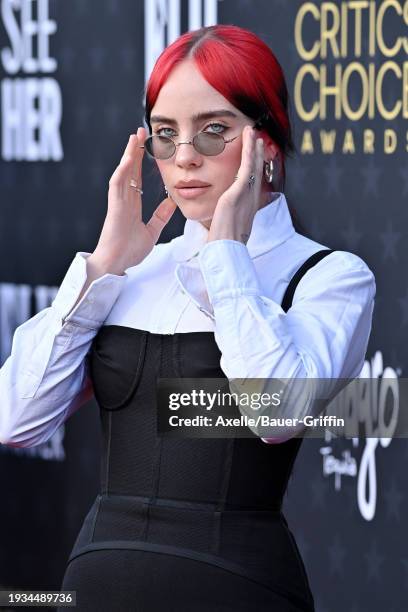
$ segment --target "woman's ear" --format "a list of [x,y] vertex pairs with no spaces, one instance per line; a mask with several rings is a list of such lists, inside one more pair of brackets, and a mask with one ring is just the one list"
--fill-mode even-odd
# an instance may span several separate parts
[[278,155],[279,151],[279,147],[267,133],[263,133],[262,136],[264,140],[264,152],[266,160],[271,160],[269,159],[275,160],[275,157]]

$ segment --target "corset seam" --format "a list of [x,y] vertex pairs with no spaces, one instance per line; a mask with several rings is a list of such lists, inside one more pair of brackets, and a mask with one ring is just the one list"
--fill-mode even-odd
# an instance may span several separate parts
[[[176,500],[159,497],[154,498],[154,505],[162,507],[203,512],[201,511],[216,512],[221,511],[227,513],[232,512],[242,512],[246,513],[250,512],[271,513],[281,515],[282,511],[281,506],[273,507],[264,507],[260,508],[254,507],[238,507],[240,506],[228,507],[224,506],[220,511],[219,502],[194,502],[190,500],[180,499],[182,500]],[[151,497],[138,495],[128,495],[120,493],[103,493],[99,494],[100,497],[108,499],[119,499],[140,501],[143,504],[149,504]]]
[[[146,509],[146,518],[142,538],[143,540],[147,540],[148,536],[150,515],[150,509],[152,505],[155,505],[155,501],[157,497],[160,477],[160,469],[162,457],[162,438],[156,435],[155,445],[155,462],[152,471],[151,493]],[[160,352],[158,360],[159,366],[159,376],[160,378],[162,373],[163,345],[164,339],[160,336],[159,348]],[[157,402],[156,404],[156,433],[157,435]],[[156,378],[156,391],[157,389],[157,376]]]
[[109,495],[109,479],[110,457],[111,447],[112,425],[112,413],[113,412],[109,411],[108,418],[108,442],[106,462],[105,486],[106,494]]
[[[95,393],[95,396],[102,409],[106,411],[116,411],[125,408],[133,397],[139,385],[142,375],[144,365],[148,332],[141,330],[143,332],[141,335],[141,342],[138,359],[134,375],[125,396],[116,403],[108,405],[105,403]],[[109,366],[101,356],[94,349],[94,358]],[[115,327],[113,326],[105,326],[108,327]]]
[[174,373],[176,378],[182,378],[181,371],[179,343],[179,336],[175,335],[172,342],[173,348]]
[[[267,584],[261,577],[249,569],[232,561],[211,554],[198,552],[191,549],[141,541],[135,541],[131,542],[120,540],[110,540],[108,541],[100,541],[83,546],[72,552],[68,560],[68,564],[78,557],[87,553],[99,550],[142,550],[154,553],[161,554],[172,555],[187,558],[203,563],[218,567],[224,570],[244,577],[252,582],[254,582],[275,593],[287,598],[294,604],[299,605],[301,610],[314,610],[310,601],[292,592],[284,586],[278,583]],[[306,592],[308,596],[310,592],[308,587]]]
[[99,513],[101,504],[102,496],[98,494],[96,508],[90,532],[90,539],[89,544],[90,544],[94,543],[94,539],[96,526]]
[[221,545],[222,523],[222,511],[224,510],[229,487],[232,465],[232,461],[235,445],[235,439],[233,438],[227,441],[226,446],[227,450],[225,463],[222,464],[224,468],[221,468],[221,481],[219,491],[219,500],[217,501],[216,508],[213,514],[213,531],[212,550],[213,554],[218,554]]

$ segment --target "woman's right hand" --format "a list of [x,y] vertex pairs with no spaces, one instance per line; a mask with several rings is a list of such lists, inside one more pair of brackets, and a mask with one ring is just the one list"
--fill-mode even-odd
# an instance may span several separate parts
[[142,161],[144,153],[142,146],[147,137],[147,132],[145,128],[139,127],[136,134],[131,134],[129,140],[119,164],[112,175],[109,184],[107,213],[98,243],[94,251],[88,258],[89,264],[114,274],[122,275],[127,268],[138,264],[150,253],[157,241],[164,227],[169,221],[177,206],[171,198],[167,197],[158,205],[147,223],[142,221],[142,198],[140,192],[129,184],[132,178],[136,181],[138,187],[142,188]]

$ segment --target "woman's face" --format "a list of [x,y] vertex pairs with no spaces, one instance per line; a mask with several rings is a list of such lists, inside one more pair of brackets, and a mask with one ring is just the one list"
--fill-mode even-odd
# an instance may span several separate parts
[[[163,181],[170,195],[176,203],[185,217],[201,221],[208,229],[218,200],[233,182],[241,164],[242,132],[246,125],[253,125],[254,121],[242,113],[207,82],[191,60],[185,60],[173,70],[160,92],[151,113],[152,133],[173,138],[175,143],[191,141],[194,135],[201,131],[220,134],[226,139],[238,137],[230,143],[226,143],[223,152],[214,156],[206,156],[200,153],[190,144],[180,144],[171,158],[163,160],[156,160]],[[183,196],[183,192],[175,187],[178,181],[200,180],[210,186],[189,198]],[[199,113],[219,110],[228,111],[235,116],[226,114],[206,119],[194,120],[193,116]],[[269,193],[263,192],[259,208],[270,200]],[[265,150],[265,160],[275,156]],[[173,121],[155,120],[159,116],[168,118]]]

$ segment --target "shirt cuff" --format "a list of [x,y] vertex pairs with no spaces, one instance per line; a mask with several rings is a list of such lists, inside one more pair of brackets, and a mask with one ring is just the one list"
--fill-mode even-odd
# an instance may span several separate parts
[[70,312],[77,300],[87,279],[86,260],[91,253],[83,252],[77,252],[63,280],[55,298],[52,303],[52,307],[56,310],[63,323],[67,321],[93,329],[99,328],[103,323],[109,314],[122,289],[127,278],[127,273],[121,276],[107,273],[92,282],[74,309]]
[[212,305],[223,298],[244,295],[261,295],[262,291],[253,261],[250,257],[247,247],[241,242],[229,239],[209,241],[201,250],[198,257],[200,267],[207,289],[209,299]]

